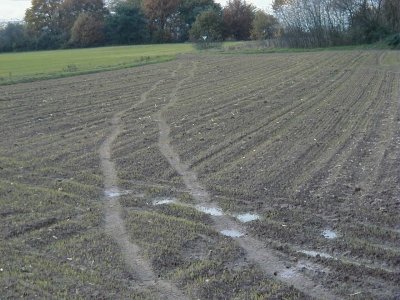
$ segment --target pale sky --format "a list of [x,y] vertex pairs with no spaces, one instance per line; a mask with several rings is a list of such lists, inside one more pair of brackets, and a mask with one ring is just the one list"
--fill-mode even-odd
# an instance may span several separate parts
[[[25,14],[25,10],[31,6],[31,0],[0,0],[0,20],[22,20]],[[270,10],[272,0],[247,0],[246,3],[251,3],[261,9],[266,10]],[[216,2],[220,3],[224,6],[228,0],[216,0]]]
[[[258,8],[271,12],[272,11],[271,7],[273,0],[246,0],[247,3],[251,3],[252,4]],[[222,4],[223,7],[228,1],[229,0],[227,0],[215,0],[215,2]],[[1,1],[3,0],[0,0]]]
[[0,20],[22,20],[25,14],[25,10],[31,6],[31,0],[0,0]]

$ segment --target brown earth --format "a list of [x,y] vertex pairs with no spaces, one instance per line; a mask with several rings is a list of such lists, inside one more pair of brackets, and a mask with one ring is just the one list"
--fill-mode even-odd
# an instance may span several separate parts
[[143,284],[148,288],[155,288],[159,293],[158,297],[168,299],[186,299],[180,291],[173,285],[167,281],[157,278],[148,262],[141,256],[139,247],[135,244],[131,242],[126,230],[122,216],[122,208],[119,200],[121,192],[118,186],[118,180],[115,165],[111,159],[112,147],[115,140],[121,133],[121,117],[130,110],[135,109],[136,106],[142,104],[147,101],[147,96],[152,90],[156,89],[158,85],[163,80],[159,80],[150,89],[142,94],[139,102],[134,103],[131,107],[125,110],[117,112],[113,117],[111,121],[111,132],[101,145],[99,152],[102,172],[103,172],[105,193],[105,227],[106,231],[115,241],[118,245],[125,259],[126,264],[130,267],[131,271],[136,277],[136,281],[140,283],[140,289]]
[[[183,293],[189,298],[326,298],[348,298],[395,299],[400,296],[400,225],[399,221],[400,185],[400,71],[398,52],[380,51],[328,51],[312,53],[181,57],[174,62],[113,72],[26,84],[0,87],[1,129],[0,165],[1,169],[0,194],[2,238],[6,241],[1,247],[3,256],[0,260],[0,285],[5,297],[90,296],[133,298],[172,298]],[[225,214],[221,216],[208,216],[192,208],[200,204],[222,207]],[[244,212],[258,213],[261,219],[243,224],[231,216]],[[224,229],[236,229],[246,235],[229,239],[219,232]],[[178,204],[153,206],[152,201],[167,198],[178,198]],[[328,229],[336,232],[337,238],[327,239],[322,233]],[[111,188],[122,193],[116,197],[106,195]]]

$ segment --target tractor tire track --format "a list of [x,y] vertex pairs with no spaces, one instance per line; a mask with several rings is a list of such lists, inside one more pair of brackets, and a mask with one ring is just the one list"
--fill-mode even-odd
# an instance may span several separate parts
[[177,94],[184,82],[194,77],[194,73],[197,67],[196,64],[193,64],[193,68],[190,72],[189,77],[185,78],[178,82],[175,88],[171,93],[169,98],[170,100],[155,116],[158,122],[159,130],[159,138],[158,145],[161,152],[165,157],[168,161],[170,165],[174,168],[183,179],[186,186],[191,194],[196,194],[196,197],[198,197],[204,202],[205,200],[210,198],[207,192],[199,183],[196,174],[190,170],[188,166],[180,161],[180,158],[174,150],[170,142],[170,135],[171,129],[166,120],[163,116],[164,112],[170,107],[174,105],[178,99]]
[[[312,297],[319,299],[337,299],[341,298],[333,294],[298,272],[289,277],[279,274],[278,270],[286,270],[285,263],[278,256],[275,252],[267,248],[264,243],[252,237],[246,233],[245,227],[241,225],[226,215],[212,217],[214,224],[214,228],[220,232],[227,229],[232,230],[236,230],[244,235],[235,239],[240,246],[245,250],[248,258],[259,266],[267,276],[274,277],[287,284],[292,285],[299,290]],[[158,147],[171,166],[182,178],[191,195],[196,201],[197,205],[205,204],[214,206],[210,195],[206,189],[202,186],[197,178],[197,174],[185,163],[181,161],[180,157],[171,144],[171,139],[170,134],[171,130],[164,116],[168,108],[172,108],[178,100],[178,92],[186,81],[193,79],[197,66],[194,62],[192,68],[189,72],[189,76],[180,80],[172,91],[169,98],[169,102],[158,111],[155,115],[159,128],[159,134]]]
[[[117,173],[114,161],[111,160],[112,152],[112,147],[117,137],[121,134],[122,130],[121,120],[124,114],[147,101],[148,95],[158,87],[165,79],[161,79],[154,84],[151,88],[142,94],[140,100],[129,108],[115,113],[111,120],[111,132],[104,141],[99,150],[100,159],[102,172],[104,177],[105,225],[106,232],[112,237],[121,249],[126,264],[140,284],[139,289],[143,287],[154,288],[160,293],[162,299],[186,299],[186,297],[170,282],[157,278],[153,271],[149,262],[142,258],[139,247],[130,241],[123,218],[123,209],[119,201],[121,191],[118,186],[118,182]],[[175,77],[176,70],[173,74]]]

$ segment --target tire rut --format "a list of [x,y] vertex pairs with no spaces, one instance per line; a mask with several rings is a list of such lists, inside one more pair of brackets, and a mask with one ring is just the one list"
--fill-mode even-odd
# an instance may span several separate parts
[[[264,243],[252,237],[246,233],[246,228],[226,215],[216,217],[212,217],[214,224],[214,228],[220,232],[224,230],[234,230],[239,232],[243,235],[233,239],[244,249],[249,259],[257,264],[263,271],[267,275],[275,278],[287,284],[292,285],[299,290],[312,297],[319,299],[337,299],[341,298],[333,294],[298,272],[289,278],[276,272],[279,270],[286,270],[285,262],[278,257],[277,253],[267,248]],[[158,147],[171,166],[182,178],[191,195],[196,201],[197,205],[217,206],[212,202],[210,194],[200,183],[195,172],[185,163],[181,161],[180,157],[171,144],[171,139],[170,134],[171,130],[164,116],[168,108],[172,107],[178,100],[178,92],[186,81],[193,79],[197,66],[198,65],[194,62],[189,72],[189,76],[180,80],[172,91],[169,98],[169,102],[158,111],[155,115],[159,128],[159,134]]]
[[[105,227],[106,231],[115,241],[121,249],[125,262],[134,276],[140,282],[139,290],[144,287],[151,288],[155,288],[160,294],[162,299],[187,299],[172,283],[158,278],[153,271],[149,262],[140,256],[140,248],[135,244],[130,241],[123,218],[123,208],[119,201],[121,191],[118,186],[118,179],[115,164],[111,159],[112,153],[112,147],[116,139],[122,131],[122,124],[121,120],[124,114],[147,101],[148,95],[158,87],[165,79],[161,79],[154,84],[151,88],[142,94],[139,101],[129,108],[118,112],[114,114],[111,120],[111,132],[104,141],[99,150],[102,171],[104,179],[105,221]],[[172,75],[174,78],[177,71],[174,71]]]

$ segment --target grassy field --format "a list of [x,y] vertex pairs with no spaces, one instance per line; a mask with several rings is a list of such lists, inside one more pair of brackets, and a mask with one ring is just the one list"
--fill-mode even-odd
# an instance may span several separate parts
[[[165,62],[174,59],[178,54],[198,52],[193,45],[188,43],[184,44],[166,44],[105,47],[82,49],[73,49],[46,51],[25,52],[19,53],[4,53],[0,54],[0,85],[4,85],[22,82],[65,77],[83,74],[87,74],[109,70],[114,70],[154,63]],[[250,54],[298,52],[312,51],[314,52],[324,50],[322,49],[310,49],[266,48],[260,45],[256,42],[226,42],[221,45],[221,48],[211,49],[211,53],[220,52],[226,54]],[[366,47],[343,47],[338,49],[350,50],[356,48],[364,48]]]
[[62,77],[74,75],[122,68],[151,63],[167,61],[175,58],[177,54],[193,52],[194,50],[192,44],[164,44],[162,45],[144,45],[92,48],[88,49],[77,49],[15,53],[10,53],[0,54],[0,84],[7,84],[15,82],[28,81],[39,79]]
[[[400,294],[400,218],[399,214],[400,178],[400,74],[399,69],[400,51],[341,51],[295,53],[183,55],[169,62],[60,79],[0,86],[0,223],[1,231],[0,282],[1,298],[91,298],[160,299],[217,299],[397,299]],[[240,216],[255,216],[246,223]]]

